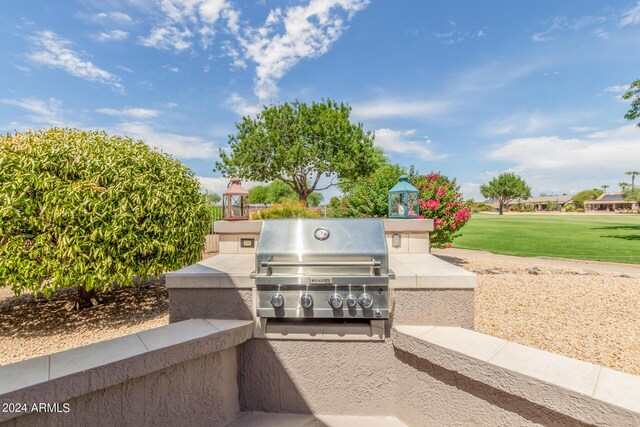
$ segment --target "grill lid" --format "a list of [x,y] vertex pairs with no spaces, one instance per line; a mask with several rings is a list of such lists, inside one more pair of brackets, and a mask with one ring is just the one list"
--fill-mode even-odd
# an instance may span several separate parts
[[288,219],[264,221],[256,253],[256,271],[258,275],[295,275],[300,276],[317,275],[348,275],[357,276],[388,275],[388,255],[383,223],[381,219],[368,218],[366,219]]

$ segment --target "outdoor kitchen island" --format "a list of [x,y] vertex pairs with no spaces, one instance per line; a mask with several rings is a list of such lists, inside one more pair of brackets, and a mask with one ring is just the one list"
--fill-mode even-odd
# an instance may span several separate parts
[[[241,411],[248,412],[377,416],[394,416],[396,412],[396,389],[398,385],[394,373],[397,356],[391,338],[393,325],[436,325],[472,328],[475,275],[429,254],[429,233],[433,228],[432,220],[274,220],[264,225],[258,221],[217,222],[214,228],[220,239],[220,254],[166,276],[170,302],[170,323],[195,318],[254,320],[254,338],[238,347],[238,381]],[[354,289],[354,317],[350,317],[349,292],[336,291],[344,299],[336,317],[331,316],[331,292],[316,291],[312,308],[325,314],[306,317],[297,298],[290,297],[296,291],[302,299],[306,291],[282,290],[287,305],[300,308],[300,316],[257,316],[259,312],[268,313],[271,306],[269,299],[280,292],[273,290],[261,292],[260,283],[290,283],[292,272],[318,282],[299,289],[332,287],[321,283],[327,274],[335,283],[379,283],[368,293],[389,292],[379,316],[375,316],[374,306],[369,310],[362,309],[360,288]],[[279,264],[288,251],[298,251],[297,257],[304,266]],[[380,265],[345,266],[349,261],[365,263],[374,259]],[[326,229],[331,235],[323,242],[324,235],[313,237],[318,229]],[[308,247],[301,248],[301,241],[316,249],[310,262]],[[333,244],[332,249],[319,254],[324,243]],[[296,228],[304,228],[304,239],[296,234]],[[263,274],[268,266],[274,270],[272,275]],[[322,260],[327,266],[309,265]],[[274,238],[267,244],[259,239]],[[271,264],[267,262],[275,253],[276,258]],[[363,257],[356,259],[353,250]],[[352,241],[343,240],[346,233]]]
[[[473,331],[475,275],[429,254],[429,233],[433,228],[432,220],[416,219],[381,219],[387,254],[381,254],[378,241],[355,245],[365,258],[356,260],[348,244],[339,244],[337,252],[314,260],[305,256],[305,244],[315,245],[334,232],[353,232],[350,238],[358,238],[359,226],[334,227],[331,220],[295,225],[304,238],[291,231],[281,232],[283,238],[304,241],[296,246],[289,241],[279,242],[272,232],[267,245],[261,245],[262,221],[216,222],[215,230],[220,239],[220,255],[167,275],[171,323],[192,319],[240,319],[253,322],[253,337],[236,347],[238,417],[232,425],[302,425],[306,426],[397,425],[421,426],[442,425],[640,425],[640,378],[574,359],[506,341]],[[366,273],[383,285],[374,287],[385,298],[373,301],[381,310],[366,311],[368,289],[336,287],[328,294],[318,267],[334,268],[332,283],[366,283]],[[274,288],[269,286],[289,283],[293,272],[300,273],[302,287]],[[297,259],[281,261],[288,248],[297,250]],[[354,273],[351,263],[370,271]],[[281,311],[281,295],[286,306],[297,310]],[[316,304],[324,315],[315,316]],[[347,315],[349,307],[361,310]],[[267,285],[258,291],[261,282]]]

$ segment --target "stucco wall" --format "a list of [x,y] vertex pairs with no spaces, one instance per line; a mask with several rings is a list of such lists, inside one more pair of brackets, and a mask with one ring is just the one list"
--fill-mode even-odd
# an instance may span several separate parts
[[407,352],[396,349],[395,354],[397,360],[394,373],[398,379],[396,390],[396,417],[410,426],[519,426],[536,425],[573,426],[577,427],[589,425],[530,402],[526,400],[504,392],[441,367]]
[[[139,426],[143,425],[164,426],[195,425],[221,426],[234,419],[240,412],[239,393],[237,383],[237,356],[236,347],[250,338],[253,330],[252,322],[232,320],[200,320],[186,321],[43,357],[0,367],[0,405],[6,409],[5,403],[23,403],[27,405],[28,413],[4,410],[0,414],[0,426]],[[58,405],[59,412],[32,412],[32,404]],[[69,409],[63,412],[65,403]]]
[[132,379],[120,384],[69,400],[69,413],[31,414],[0,424],[4,426],[28,427],[69,426],[183,426],[222,426],[235,418],[239,412],[237,387],[229,388],[229,384],[235,386],[235,366],[236,354],[234,347],[221,352],[212,354],[164,369],[142,377]]
[[169,310],[169,322],[172,323],[190,319],[212,318],[221,319],[236,319],[249,320],[253,319],[253,290],[230,288],[225,289],[195,288],[168,288],[170,301]]
[[389,415],[393,413],[394,397],[393,348],[390,340],[377,342],[350,342],[298,341],[254,339],[239,347],[239,385],[242,411],[251,411],[360,415]]
[[471,426],[483,425],[490,426],[532,425],[575,426],[593,425],[612,426],[640,426],[640,377],[620,372],[556,354],[506,341],[462,328],[430,326],[397,326],[392,333],[395,351],[396,401],[396,416],[410,426],[444,425]]
[[392,324],[414,324],[459,326],[471,329],[474,323],[474,289],[393,289]]

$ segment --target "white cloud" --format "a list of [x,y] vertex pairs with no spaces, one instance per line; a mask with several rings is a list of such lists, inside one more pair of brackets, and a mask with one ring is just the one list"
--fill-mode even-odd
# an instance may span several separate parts
[[233,34],[233,28],[237,29],[238,14],[234,11],[226,0],[160,0],[159,4],[162,17],[153,27],[148,37],[141,37],[140,40],[143,45],[160,49],[182,51],[191,47],[195,39],[199,40],[201,46],[206,49],[212,44],[216,33],[214,27],[217,21],[221,19],[227,19],[227,26]]
[[[607,21],[607,18],[603,16],[583,16],[570,19],[562,16],[557,16],[547,19],[545,23],[547,27],[544,31],[534,33],[531,38],[535,42],[545,42],[555,39],[552,35],[563,30],[580,30],[584,28],[591,28],[595,26],[600,25]],[[608,38],[608,33],[602,28],[600,27],[595,29],[592,33],[598,37],[603,38]]]
[[256,115],[260,112],[262,108],[259,104],[249,104],[243,97],[236,93],[232,93],[227,100],[227,104],[228,104],[232,111],[241,116],[250,115]]
[[620,26],[623,26],[640,24],[640,2],[637,2],[635,6],[626,11],[623,16],[619,23]]
[[120,133],[135,139],[141,139],[146,143],[178,158],[187,159],[211,159],[216,158],[217,154],[216,146],[212,141],[208,141],[196,136],[188,136],[158,131],[150,124],[138,122],[125,122],[118,125],[115,130]]
[[[305,6],[292,6],[283,10],[279,8],[271,10],[263,26],[256,28],[248,28],[238,39],[244,50],[245,57],[257,64],[254,85],[254,92],[262,102],[270,100],[277,92],[277,83],[289,70],[303,59],[317,57],[325,54],[346,28],[345,19],[350,20],[354,14],[368,6],[369,0],[312,0]],[[340,9],[347,14],[340,14]]]
[[23,72],[24,73],[29,74],[31,71],[32,70],[28,67],[15,64],[13,64],[15,68]]
[[111,86],[116,90],[120,92],[124,92],[124,87],[120,82],[120,78],[113,74],[105,70],[98,67],[89,61],[81,59],[78,53],[70,49],[71,43],[70,41],[60,37],[51,31],[45,30],[37,33],[36,36],[30,38],[33,44],[42,49],[28,54],[28,57],[33,61],[54,68],[62,69],[71,75],[86,80],[106,84]]
[[121,41],[127,39],[129,35],[129,33],[125,31],[119,30],[112,30],[105,32],[101,32],[94,36],[95,39],[99,41]]
[[472,182],[467,182],[460,184],[460,191],[465,199],[473,199],[476,201],[484,200],[484,198],[480,192],[480,188],[481,184]]
[[[195,176],[200,182],[202,192],[206,191],[210,193],[222,195],[222,194],[226,189],[229,182],[229,178],[225,177],[211,177]],[[252,188],[258,185],[264,185],[264,182],[246,181],[242,180],[242,185],[246,190],[250,190]]]
[[113,116],[125,117],[137,119],[148,119],[156,117],[159,115],[159,111],[151,109],[139,108],[126,108],[122,109],[104,108],[94,110],[97,112],[108,115]]
[[610,92],[618,94],[624,94],[629,89],[629,85],[613,85],[615,86],[611,86],[604,89],[605,92]]
[[141,42],[144,46],[170,50],[181,51],[190,47],[191,43],[188,39],[192,37],[193,33],[188,29],[184,29],[180,30],[174,27],[157,27],[152,29],[151,34],[147,37],[140,38]]
[[507,162],[530,183],[535,191],[575,192],[587,188],[596,188],[603,184],[616,185],[623,177],[623,172],[637,167],[637,160],[640,156],[640,133],[635,125],[629,125],[618,128],[590,134],[583,138],[562,138],[555,136],[545,136],[514,139],[495,147],[492,151],[487,154],[487,158]]
[[576,126],[574,127],[570,127],[570,131],[571,130],[575,132],[592,132],[598,129],[595,128],[586,126]]
[[409,117],[426,118],[438,115],[446,112],[450,110],[451,106],[448,102],[434,101],[407,100],[391,99],[383,99],[362,103],[357,103],[352,105],[353,117],[361,119],[368,119],[398,117]]
[[492,121],[483,126],[482,130],[484,134],[490,137],[509,135],[523,135],[537,133],[552,130],[558,128],[566,128],[568,124],[572,124],[576,122],[582,122],[589,117],[589,113],[582,112],[558,113],[551,112],[547,113],[535,112],[528,112],[524,113],[516,113]]
[[593,32],[594,35],[602,39],[606,39],[609,37],[609,33],[605,30],[602,28],[596,28]]
[[245,69],[247,66],[245,59],[241,57],[239,52],[235,47],[234,49],[233,45],[227,40],[222,43],[222,50],[225,56],[229,57],[232,61],[231,66],[232,69],[235,68]]
[[615,98],[617,101],[626,103],[627,101],[622,98],[623,95],[628,91],[630,86],[628,85],[613,85],[615,86],[611,86],[604,89],[604,92],[607,92],[612,93],[616,95]]
[[177,107],[179,105],[176,103],[172,102],[168,102],[164,104],[163,103],[163,107],[167,108],[168,109],[172,109]]
[[[34,98],[23,98],[21,99],[0,99],[0,103],[18,107],[28,112],[28,119],[35,125],[57,126],[58,127],[73,125],[64,119],[61,111],[62,101],[52,98],[45,101]],[[33,127],[30,125],[24,125],[27,127]]]
[[375,144],[383,149],[387,153],[394,153],[406,156],[417,157],[424,160],[439,160],[447,157],[447,154],[437,154],[429,147],[432,143],[428,137],[415,138],[416,131],[413,129],[403,131],[386,128],[380,128],[375,131]]
[[110,12],[103,12],[91,15],[88,16],[90,20],[100,23],[112,22],[127,23],[132,21],[131,17],[125,13],[117,11]]

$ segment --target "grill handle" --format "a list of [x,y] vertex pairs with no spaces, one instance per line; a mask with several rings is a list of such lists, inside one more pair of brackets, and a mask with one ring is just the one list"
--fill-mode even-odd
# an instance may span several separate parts
[[349,267],[353,266],[372,267],[375,275],[380,275],[381,261],[373,259],[370,261],[304,261],[299,262],[293,261],[261,261],[261,267],[265,267],[269,269],[272,267],[312,267],[316,266],[331,267]]

